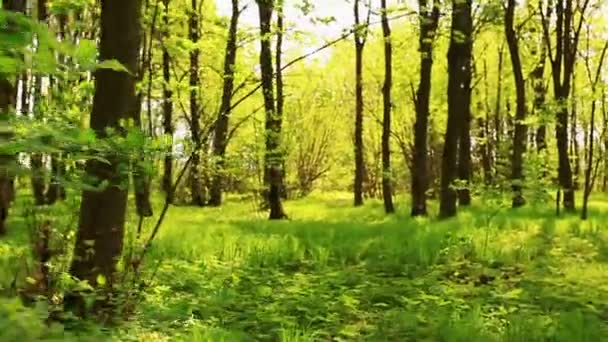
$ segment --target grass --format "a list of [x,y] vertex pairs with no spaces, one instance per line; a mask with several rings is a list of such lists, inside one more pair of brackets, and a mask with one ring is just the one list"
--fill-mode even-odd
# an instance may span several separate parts
[[[553,209],[548,207],[528,207],[516,211],[504,210],[488,222],[488,208],[475,207],[462,211],[458,218],[441,222],[428,219],[415,220],[408,217],[405,206],[397,215],[385,217],[381,203],[371,201],[363,208],[352,208],[349,194],[329,194],[286,203],[292,221],[270,222],[255,212],[250,203],[233,201],[218,209],[172,208],[150,255],[149,272],[154,274],[144,300],[133,320],[112,332],[114,340],[168,341],[459,341],[599,341],[608,338],[608,232],[602,227],[608,216],[604,199],[592,203],[591,221],[583,223],[575,216],[555,218]],[[20,248],[15,241],[12,248]]]

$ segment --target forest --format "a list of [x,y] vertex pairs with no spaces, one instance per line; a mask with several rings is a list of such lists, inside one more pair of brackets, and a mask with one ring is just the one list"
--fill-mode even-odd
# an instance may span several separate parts
[[608,1],[594,0],[0,0],[0,341],[326,341],[567,342],[608,340],[608,166]]

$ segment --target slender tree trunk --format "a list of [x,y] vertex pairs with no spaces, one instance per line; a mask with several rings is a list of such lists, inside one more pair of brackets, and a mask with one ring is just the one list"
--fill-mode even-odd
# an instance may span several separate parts
[[523,157],[526,147],[527,126],[524,122],[526,118],[526,89],[525,80],[523,74],[523,68],[519,51],[519,46],[517,34],[514,28],[514,23],[516,3],[515,0],[508,0],[505,17],[505,28],[506,38],[510,53],[516,89],[516,105],[515,126],[513,138],[513,145],[511,165],[511,178],[513,193],[512,206],[515,208],[523,206],[526,202],[523,193],[522,183],[523,181]]
[[391,30],[388,18],[386,0],[381,0],[382,12],[382,24],[384,41],[385,59],[385,80],[383,88],[383,121],[382,144],[382,188],[385,212],[389,214],[395,212],[392,195],[393,190],[392,183],[391,155],[390,146],[391,124],[391,118],[392,102],[391,98],[392,84],[392,55],[393,51],[391,39]]
[[546,149],[547,145],[546,140],[546,125],[543,110],[544,112],[545,103],[546,89],[544,81],[544,73],[546,58],[546,49],[543,45],[541,52],[539,61],[532,72],[531,77],[533,81],[534,93],[534,110],[536,115],[541,117],[540,124],[537,129],[535,138],[537,152],[541,152]]
[[[30,157],[30,161],[32,173],[32,189],[35,205],[40,206],[46,204],[45,192],[46,188],[44,173],[43,156],[41,153],[33,153]],[[33,77],[34,85],[34,104],[33,115],[37,121],[42,121],[43,117],[42,94],[42,75],[37,75]],[[37,19],[41,22],[45,22],[47,18],[46,0],[38,0],[37,5]],[[22,100],[25,95],[29,100],[30,94],[26,84],[22,89]],[[29,101],[22,101],[22,106],[25,102],[28,107],[22,108],[25,109],[24,113],[28,113],[29,106]]]
[[363,32],[361,31],[367,28],[361,28],[360,11],[360,0],[354,0],[354,13],[356,29],[355,32],[355,81],[355,128],[354,132],[355,148],[355,166],[354,189],[354,205],[359,206],[363,205],[363,199],[365,172],[364,147],[363,136],[364,105],[363,96],[363,54],[367,36],[367,31]]
[[[76,278],[87,281],[94,287],[103,287],[107,290],[111,291],[118,260],[122,252],[128,189],[125,185],[125,178],[120,171],[120,164],[126,160],[119,156],[105,156],[110,162],[109,164],[94,160],[88,160],[86,168],[87,174],[99,185],[104,181],[109,183],[102,191],[83,190],[79,222],[73,259],[70,272]],[[99,57],[101,61],[115,59],[127,68],[131,73],[114,71],[109,69],[100,69],[96,71],[93,107],[89,125],[101,139],[107,138],[105,129],[112,128],[120,130],[120,121],[132,117],[133,104],[136,100],[135,79],[134,75],[137,71],[138,52],[141,42],[140,31],[141,9],[141,1],[101,0],[101,35],[99,47]],[[87,313],[82,295],[68,295],[65,304],[81,316]],[[110,298],[96,299],[92,310],[98,310],[112,304]]]
[[560,186],[563,191],[563,206],[566,211],[575,211],[575,188],[573,180],[573,174],[568,151],[569,137],[569,124],[568,105],[571,89],[571,82],[573,78],[581,28],[590,1],[585,1],[580,8],[577,8],[579,23],[574,23],[575,11],[572,0],[555,0],[554,5],[556,15],[555,38],[555,48],[551,47],[553,40],[550,35],[552,31],[549,22],[549,16],[542,16],[542,23],[545,42],[548,47],[548,51],[554,51],[550,57],[552,69],[552,75],[555,99],[559,106],[556,116],[556,135],[558,155],[558,178]]
[[[276,102],[276,109],[278,118],[282,121],[284,110],[284,104],[285,100],[284,91],[283,68],[282,64],[283,46],[284,16],[283,8],[284,4],[283,0],[276,0],[277,10],[277,35],[275,57],[275,74],[277,95]],[[285,159],[281,150],[280,158],[281,164],[281,175],[280,179],[281,187],[281,197],[285,199],[287,198],[287,190],[284,183],[285,181],[285,174],[286,170],[285,163]]]
[[[588,203],[593,187],[595,179],[594,171],[594,151],[595,129],[595,118],[597,103],[596,95],[597,85],[599,84],[605,57],[608,50],[608,42],[606,42],[602,50],[595,74],[594,78],[592,78],[589,62],[589,56],[587,56],[587,65],[589,80],[591,83],[593,98],[591,104],[591,109],[589,129],[589,135],[588,139],[589,143],[587,155],[583,199],[581,219],[585,221],[588,217]],[[602,102],[604,103],[606,95],[602,91]]]
[[433,62],[433,44],[435,37],[439,19],[439,0],[434,0],[432,11],[428,0],[419,0],[419,7],[420,17],[419,21],[420,29],[419,45],[420,53],[420,79],[415,99],[416,117],[416,121],[414,129],[414,147],[412,165],[412,207],[411,216],[420,216],[427,215],[427,211],[426,194],[428,190],[429,182],[428,175],[429,171],[428,164],[428,129],[429,123],[432,72]]
[[[449,75],[448,88],[448,116],[442,161],[441,197],[440,204],[440,217],[445,218],[455,216],[457,212],[456,200],[460,196],[461,203],[465,205],[468,195],[465,191],[458,196],[453,187],[453,183],[458,177],[466,179],[466,172],[470,165],[470,141],[466,141],[468,125],[466,120],[470,120],[470,98],[472,35],[471,0],[453,0],[452,22],[450,44],[448,55],[448,71]],[[459,153],[460,149],[465,151]],[[468,153],[469,158],[465,157]]]
[[200,165],[201,161],[202,140],[200,122],[200,114],[201,109],[199,103],[198,94],[200,86],[199,69],[199,64],[200,50],[197,45],[200,37],[199,8],[198,0],[191,0],[191,7],[189,17],[189,39],[195,46],[190,53],[190,121],[191,137],[193,148],[193,154],[190,169],[191,200],[193,205],[201,207],[205,205],[205,200],[203,194]]
[[[65,175],[66,167],[64,160],[64,155],[61,153],[52,153],[50,156],[51,170],[50,181],[45,193],[46,203],[49,205],[53,205],[59,200],[64,200],[67,196],[65,188],[62,182],[62,177]],[[59,29],[58,36],[62,42],[66,40],[66,29],[68,22],[68,16],[65,14],[60,14],[57,16]],[[50,85],[56,87],[55,91],[60,94],[65,90],[65,80],[57,79],[55,83]],[[65,63],[69,60],[65,55],[59,53],[58,58],[60,62]]]
[[[16,160],[15,155],[9,154],[0,154],[0,236],[6,234],[6,222],[11,204],[14,199],[14,169]],[[5,142],[10,140],[13,135],[12,129],[10,125],[11,113],[15,108],[17,94],[16,89],[8,75],[0,73],[0,142]],[[25,13],[26,8],[26,4],[25,0],[2,0],[2,8],[9,11]],[[10,27],[14,24],[9,21],[6,25]]]
[[484,58],[483,67],[484,97],[484,107],[485,117],[481,115],[478,119],[479,134],[481,143],[480,144],[480,152],[484,178],[484,183],[487,185],[491,185],[493,178],[492,155],[493,147],[490,126],[490,113],[491,111],[489,101],[489,94],[488,71],[486,58],[485,60]]
[[273,75],[272,54],[270,40],[272,15],[274,9],[272,0],[256,0],[259,9],[261,41],[260,60],[260,64],[262,75],[262,86],[264,98],[264,105],[266,113],[266,123],[265,127],[266,139],[265,167],[269,168],[269,181],[268,200],[270,208],[270,220],[283,219],[287,217],[283,208],[281,196],[282,157],[281,148],[281,137],[282,119],[276,112],[273,85]]
[[210,190],[210,194],[209,205],[218,207],[222,204],[222,199],[225,159],[230,113],[234,88],[234,72],[237,55],[237,42],[238,24],[240,13],[238,0],[232,0],[232,14],[229,28],[225,54],[223,88],[222,97],[219,114],[216,122],[213,143],[213,156],[216,162]]
[[[173,203],[173,155],[173,137],[174,133],[173,118],[173,92],[171,88],[171,77],[170,73],[171,57],[165,43],[163,43],[162,50],[163,87],[163,126],[165,134],[168,140],[168,151],[164,158],[164,171],[162,181],[162,188],[165,193],[169,203]],[[169,15],[169,10],[170,0],[163,0],[164,9],[163,22],[163,36],[166,41],[170,38]]]
[[464,68],[458,73],[461,90],[460,109],[462,115],[460,128],[458,165],[458,177],[464,186],[458,190],[458,201],[461,206],[468,206],[471,202],[471,197],[469,188],[472,176],[471,137],[471,122],[472,118],[471,107],[471,94],[473,45],[472,4],[471,0],[457,0],[465,3],[457,5],[463,8],[459,11],[463,25],[459,31],[462,36],[464,43],[456,59],[461,59],[460,65]]
[[503,83],[504,49],[504,45],[501,45],[498,52],[498,77],[496,87],[496,94],[494,114],[494,128],[495,132],[494,143],[494,150],[496,161],[497,161],[501,149],[502,143],[503,126],[502,117],[502,97]]

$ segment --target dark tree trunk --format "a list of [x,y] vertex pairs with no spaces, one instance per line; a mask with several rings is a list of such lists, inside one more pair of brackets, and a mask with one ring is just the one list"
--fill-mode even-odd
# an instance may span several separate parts
[[[8,154],[0,154],[0,236],[6,234],[6,222],[11,204],[14,199],[14,172],[13,168],[16,160],[14,155]],[[8,75],[0,73],[0,142],[9,141],[13,134],[10,125],[10,119],[11,111],[14,110],[16,101],[16,88],[13,84]],[[26,9],[26,0],[2,0],[2,8],[9,11],[20,12],[24,13]],[[7,29],[12,25],[9,21]]]
[[[277,8],[277,36],[275,56],[275,73],[277,96],[276,101],[277,103],[276,108],[278,117],[282,119],[284,111],[285,96],[284,93],[283,66],[282,65],[283,45],[284,15],[283,8],[284,4],[283,0],[276,0]],[[281,176],[280,180],[281,184],[281,196],[284,200],[287,198],[287,190],[284,183],[286,175],[285,159],[282,152],[280,157],[281,163]]]
[[[32,177],[31,179],[34,202],[36,206],[41,206],[47,204],[45,192],[46,190],[44,165],[43,164],[43,153],[33,153],[30,157],[30,165],[32,173]],[[42,77],[39,75],[33,79],[35,83],[34,88],[34,106],[33,113],[36,120],[40,122],[43,120],[42,93]],[[28,87],[22,87],[22,96],[30,97],[30,93]]]
[[504,45],[501,45],[498,52],[498,77],[496,87],[496,94],[494,114],[494,126],[495,134],[494,139],[494,143],[495,163],[498,159],[502,144],[503,125],[502,118],[502,101],[503,79],[504,53]]
[[[47,202],[45,194],[46,189],[43,160],[43,155],[40,153],[33,153],[30,158],[32,173],[32,189],[35,205],[40,206],[46,204]],[[42,75],[36,75],[35,79],[34,98],[34,116],[37,121],[42,121],[43,117],[42,94]],[[38,0],[37,7],[38,12],[37,15],[39,21],[43,23],[47,20],[47,11],[46,0]],[[30,94],[26,83],[22,89],[22,99],[25,97],[29,98]],[[28,101],[22,101],[22,106],[24,102],[29,105]],[[25,114],[27,111],[27,107],[24,112]]]
[[[149,28],[149,32],[143,31],[142,47],[141,51],[137,82],[142,82],[145,75],[148,78],[146,88],[142,87],[138,92],[136,100],[133,105],[134,120],[138,128],[145,132],[142,116],[143,105],[145,100],[147,109],[148,125],[147,134],[152,137],[154,136],[153,120],[152,115],[152,81],[154,74],[154,70],[152,66],[153,54],[153,38],[156,34],[156,20],[158,12],[159,3],[156,3],[152,16],[152,21]],[[135,204],[137,215],[141,217],[151,217],[153,214],[152,205],[150,199],[151,175],[147,174],[145,166],[143,165],[146,161],[145,151],[141,150],[141,159],[135,161],[132,174],[135,197]],[[146,12],[149,8],[150,2],[146,2],[145,6]]]
[[440,217],[445,218],[455,216],[457,212],[457,197],[463,205],[467,203],[468,192],[461,192],[459,197],[453,187],[453,183],[458,177],[467,180],[467,171],[470,171],[470,143],[468,130],[470,126],[470,102],[472,35],[471,0],[462,1],[458,0],[453,0],[452,23],[450,45],[448,55],[448,70],[449,74],[448,89],[448,116],[442,161],[441,197],[440,204]]
[[[118,260],[122,252],[128,190],[125,177],[120,171],[120,164],[126,160],[122,156],[106,155],[106,159],[110,160],[110,164],[90,159],[86,166],[86,173],[99,185],[106,180],[109,185],[100,191],[83,190],[79,222],[73,259],[70,272],[76,278],[87,281],[94,287],[104,287],[109,291],[112,286]],[[141,43],[140,31],[141,9],[141,1],[101,0],[101,36],[99,46],[99,57],[101,61],[115,59],[127,68],[131,73],[114,71],[109,69],[98,69],[95,74],[95,89],[90,125],[100,139],[106,138],[106,128],[120,129],[120,121],[132,117],[133,104],[136,100],[135,79],[132,75],[137,72],[138,51]],[[80,315],[86,315],[84,297],[76,295],[66,297],[66,305]],[[109,298],[97,300],[93,308],[98,310],[111,305]],[[106,281],[102,283],[97,281],[103,277]]]
[[237,40],[238,24],[240,13],[238,0],[232,0],[232,11],[225,53],[224,67],[223,90],[219,114],[215,126],[213,145],[213,157],[215,160],[215,168],[210,189],[209,205],[214,206],[221,206],[222,202],[223,185],[225,161],[225,157],[230,114],[230,109],[232,105],[232,101],[234,88],[234,72],[237,55]]
[[535,140],[537,152],[541,152],[546,149],[547,145],[546,140],[546,125],[543,111],[545,106],[546,89],[544,79],[544,73],[546,58],[546,48],[543,46],[541,50],[540,58],[538,63],[533,70],[531,76],[533,81],[534,95],[534,111],[537,116],[541,116],[540,124],[536,131]]
[[471,1],[467,0],[468,3],[458,5],[463,6],[460,14],[463,18],[463,26],[459,31],[462,36],[464,43],[457,59],[462,59],[462,64],[463,68],[459,80],[461,89],[462,101],[460,110],[462,115],[462,120],[459,140],[458,177],[464,186],[458,190],[458,201],[460,206],[468,206],[471,202],[471,196],[469,187],[472,177],[471,135],[471,122],[472,118],[471,109],[471,93],[473,45],[472,8]]
[[[567,105],[570,97],[571,87],[581,29],[589,1],[585,1],[581,7],[576,10],[580,12],[578,23],[574,23],[575,13],[573,6],[573,0],[557,0],[554,4],[556,16],[555,39],[551,39],[551,30],[548,16],[542,16],[542,23],[545,43],[549,52],[554,51],[550,57],[554,92],[555,98],[559,106],[556,116],[556,135],[558,155],[558,178],[560,187],[563,191],[563,206],[566,211],[575,211],[575,191],[572,170],[569,157],[568,148],[569,118]],[[550,46],[555,40],[555,47]]]
[[[60,200],[65,200],[67,195],[62,179],[66,171],[66,167],[62,153],[53,153],[50,155],[51,163],[51,168],[50,181],[45,193],[46,203],[51,206]],[[59,28],[58,36],[61,41],[66,41],[66,29],[68,22],[68,16],[64,14],[59,14],[57,19]],[[54,85],[56,87],[55,91],[61,94],[64,90],[66,80],[57,80]],[[58,58],[60,62],[65,63],[68,59],[65,55],[59,54]]]
[[[587,67],[589,80],[591,84],[593,97],[591,105],[590,124],[589,123],[588,139],[587,160],[586,165],[584,186],[583,201],[581,217],[582,221],[588,219],[588,204],[589,198],[593,189],[598,164],[594,169],[594,159],[595,121],[595,117],[597,106],[596,91],[599,83],[604,62],[608,48],[608,42],[606,42],[603,47],[594,77],[591,74],[589,62],[589,55],[587,55]],[[604,103],[605,99],[605,95],[602,91],[602,102]]]
[[391,40],[391,30],[388,18],[386,0],[381,0],[382,10],[382,25],[384,41],[385,59],[385,80],[383,88],[383,121],[382,144],[382,188],[385,212],[390,214],[395,212],[392,195],[393,190],[392,181],[391,156],[390,147],[391,123],[391,118],[392,102],[391,98],[392,84],[392,56],[393,50]]
[[66,196],[66,191],[62,183],[61,184],[61,179],[65,173],[66,166],[61,155],[59,154],[51,154],[51,181],[49,185],[45,196],[46,198],[47,204],[51,205],[55,203],[59,200],[65,200],[67,195]]
[[515,208],[523,206],[526,202],[524,197],[522,184],[523,180],[523,157],[526,147],[527,131],[527,127],[525,123],[526,115],[526,89],[525,80],[523,74],[523,68],[520,55],[518,38],[514,28],[516,0],[508,0],[505,17],[505,30],[507,43],[509,48],[516,89],[516,104],[515,127],[513,137],[513,141],[511,167],[511,179],[513,192],[512,207]]
[[479,108],[483,108],[484,115],[478,118],[478,125],[480,142],[479,146],[484,177],[484,183],[488,185],[492,184],[493,178],[493,172],[492,153],[493,149],[492,136],[492,132],[490,128],[490,115],[491,111],[490,107],[490,103],[487,60],[484,58],[483,65],[484,100],[482,105],[481,103]]
[[354,206],[363,206],[363,198],[365,174],[364,145],[363,139],[364,111],[363,88],[363,54],[367,36],[367,27],[361,27],[360,10],[360,0],[355,0],[354,4],[355,32],[354,36],[355,42],[355,103],[355,119],[354,140],[355,144],[354,148],[355,156],[354,198]]
[[[170,73],[171,57],[167,48],[163,42],[162,51],[163,87],[163,102],[162,106],[163,114],[163,125],[164,133],[169,140],[167,153],[164,158],[164,169],[162,181],[162,188],[169,203],[173,203],[173,158],[172,154],[173,150],[173,137],[174,133],[173,118],[173,92],[170,85],[171,77]],[[170,0],[163,0],[164,9],[163,22],[163,36],[165,40],[170,38],[169,15],[169,8]]]
[[196,47],[190,51],[190,77],[189,81],[190,91],[190,120],[191,140],[193,148],[190,172],[191,201],[193,205],[201,207],[205,205],[205,200],[203,194],[200,165],[201,161],[202,140],[200,122],[200,108],[198,96],[200,83],[199,74],[199,64],[200,50],[197,46],[200,36],[199,9],[198,0],[191,0],[191,6],[189,16],[189,39]]
[[269,176],[268,203],[270,208],[270,220],[283,219],[287,217],[283,209],[281,194],[282,179],[281,142],[281,137],[282,119],[276,112],[273,85],[274,72],[273,71],[271,46],[269,38],[271,33],[271,26],[272,16],[274,8],[272,0],[256,0],[259,9],[260,25],[261,48],[260,53],[260,64],[262,76],[262,85],[266,115],[265,131],[266,135],[265,167],[268,168]]
[[414,130],[414,147],[412,165],[412,205],[411,216],[420,216],[427,215],[427,211],[426,194],[428,189],[429,183],[428,175],[429,171],[428,164],[428,129],[429,123],[432,72],[433,62],[433,44],[439,20],[439,0],[434,0],[432,11],[430,8],[430,3],[426,0],[419,0],[419,11],[420,35],[419,39],[420,59],[420,79],[415,99],[416,119]]

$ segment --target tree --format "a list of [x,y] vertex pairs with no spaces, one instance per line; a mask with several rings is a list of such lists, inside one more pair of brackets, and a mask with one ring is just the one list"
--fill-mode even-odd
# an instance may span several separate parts
[[[15,156],[10,154],[0,154],[0,235],[6,234],[5,222],[8,217],[9,211],[11,204],[14,199],[14,181],[13,168],[15,160]],[[0,142],[9,141],[13,135],[10,125],[10,112],[14,110],[17,94],[16,89],[10,79],[8,74],[4,74],[0,73]],[[26,9],[26,4],[25,0],[2,0],[2,8],[8,11],[19,12],[23,13]],[[11,30],[13,24],[9,21],[6,29]]]
[[513,145],[511,165],[511,177],[513,193],[512,208],[522,207],[526,202],[522,192],[523,170],[523,155],[526,149],[527,129],[525,122],[527,112],[526,105],[526,86],[523,74],[523,68],[520,55],[519,38],[515,30],[514,25],[516,3],[515,0],[508,0],[505,12],[505,31],[507,43],[509,49],[516,89],[516,103],[515,128],[513,136]]
[[198,45],[200,37],[200,26],[199,17],[200,7],[197,0],[191,0],[191,6],[189,10],[188,29],[188,37],[194,46],[190,52],[190,76],[189,80],[190,92],[190,125],[191,141],[193,148],[193,152],[190,170],[190,186],[192,204],[201,207],[205,205],[205,199],[203,193],[203,188],[200,169],[201,159],[201,153],[203,142],[201,127],[201,108],[199,102],[199,87],[200,89],[199,65],[200,49]]
[[568,129],[569,125],[568,102],[571,91],[571,84],[574,72],[580,34],[585,14],[591,0],[584,0],[576,10],[581,12],[579,22],[575,23],[575,11],[572,0],[556,0],[554,4],[555,12],[555,47],[551,38],[550,17],[544,15],[542,6],[538,9],[541,15],[544,37],[552,70],[553,89],[558,108],[556,116],[556,135],[558,155],[558,179],[560,187],[563,191],[563,206],[566,211],[575,211],[575,203],[573,175],[568,152]]
[[391,116],[392,104],[391,95],[393,78],[392,71],[392,60],[393,49],[391,39],[391,30],[387,10],[386,0],[381,0],[382,14],[381,12],[385,55],[385,79],[382,91],[383,95],[383,120],[382,143],[382,189],[385,211],[388,214],[395,212],[392,196],[393,196],[392,175],[390,146],[391,126]]
[[416,119],[414,131],[414,147],[412,163],[412,208],[411,215],[416,216],[427,215],[426,193],[428,189],[428,125],[430,113],[431,82],[432,78],[433,56],[433,45],[439,21],[439,13],[440,0],[434,0],[432,9],[430,9],[430,3],[426,0],[419,0],[419,15],[420,35],[419,39],[420,61],[420,79],[415,99]]
[[[457,196],[453,183],[458,177],[466,177],[465,172],[470,166],[470,151],[468,151],[469,158],[466,157],[467,153],[466,149],[471,147],[466,141],[466,131],[469,127],[466,123],[470,116],[470,100],[472,37],[473,29],[471,11],[471,0],[452,0],[452,21],[448,59],[448,115],[442,160],[440,211],[440,217],[445,218],[455,216],[457,212],[456,200]],[[466,204],[467,193],[461,193],[460,198],[462,204]]]
[[355,128],[354,132],[355,150],[355,166],[354,189],[354,205],[359,206],[363,205],[363,186],[365,175],[364,144],[363,140],[364,122],[363,116],[364,112],[363,87],[363,54],[368,34],[368,27],[371,9],[368,11],[367,24],[362,24],[360,16],[360,0],[355,0],[353,5],[355,24],[354,32],[355,50],[355,95],[356,99],[355,112]]
[[227,138],[234,86],[235,69],[237,54],[237,38],[239,17],[241,13],[238,0],[232,0],[232,13],[230,21],[226,46],[224,63],[223,90],[219,114],[215,124],[212,156],[216,159],[215,169],[210,189],[209,205],[213,206],[220,206],[222,203],[222,182],[224,175],[225,156],[227,144]]
[[[591,67],[589,46],[587,46],[587,53],[585,57],[585,66],[589,82],[591,86],[592,98],[588,138],[589,144],[587,151],[587,157],[584,184],[583,203],[581,215],[581,220],[586,220],[588,215],[588,202],[595,180],[595,171],[597,170],[597,166],[594,167],[594,151],[595,129],[595,117],[597,106],[597,92],[604,62],[608,48],[608,42],[606,42],[601,51],[595,74],[593,74]],[[602,93],[601,95],[604,101],[606,95]]]
[[[32,153],[30,157],[30,162],[33,173],[31,178],[33,195],[35,204],[39,206],[42,205],[47,204],[47,200],[45,194],[46,187],[44,174],[43,161],[43,153]],[[35,78],[34,105],[34,116],[38,121],[42,121],[43,115],[43,108],[42,104],[43,100],[42,93],[42,75],[36,75]],[[37,19],[43,23],[47,20],[47,5],[46,0],[38,0],[37,5]],[[25,101],[25,97],[29,97],[29,93],[27,90],[27,74],[24,74],[23,78],[24,82],[22,88],[22,112],[28,114],[27,109],[23,109],[23,104],[27,104],[29,110],[29,99]]]
[[166,45],[170,35],[169,8],[170,0],[163,0],[164,9],[163,22],[163,33],[162,54],[163,86],[163,102],[162,106],[163,114],[163,124],[164,132],[169,140],[169,145],[167,153],[164,159],[164,171],[162,181],[162,188],[166,195],[169,202],[172,203],[173,199],[173,156],[172,158],[174,126],[173,125],[173,92],[170,85],[171,79],[171,56]]
[[[110,288],[113,283],[117,263],[122,251],[128,190],[125,184],[125,175],[120,172],[120,164],[125,161],[119,156],[102,156],[111,163],[105,163],[96,159],[87,160],[86,169],[87,175],[95,181],[95,185],[102,186],[101,190],[83,190],[81,207],[73,259],[70,272],[76,278],[88,281],[90,285]],[[123,72],[105,68],[99,69],[95,72],[95,92],[93,100],[93,108],[90,118],[90,126],[100,139],[109,139],[108,128],[121,132],[120,121],[132,117],[133,105],[136,100],[135,77],[141,40],[140,30],[141,8],[141,1],[102,0],[100,21],[101,33],[99,45],[99,57],[100,61],[117,60],[130,72]],[[84,302],[82,297],[74,295],[66,299],[66,304],[75,308],[77,313],[84,314]],[[103,304],[108,304],[107,300],[100,300],[94,308],[99,308]]]
[[264,100],[264,106],[266,115],[265,132],[266,149],[265,152],[265,168],[268,168],[269,181],[268,188],[268,204],[270,208],[270,215],[270,220],[283,219],[287,217],[284,211],[281,198],[282,177],[281,144],[281,136],[282,118],[277,114],[275,104],[273,85],[274,72],[273,71],[271,46],[270,42],[272,17],[274,9],[273,0],[256,0],[259,9],[260,27],[260,65],[262,76],[262,88]]

